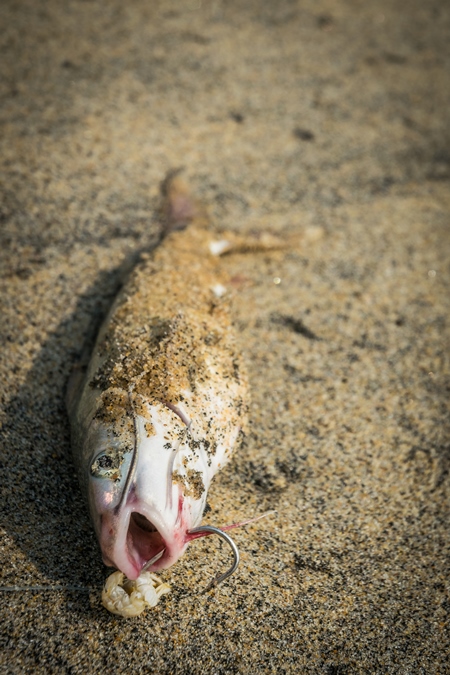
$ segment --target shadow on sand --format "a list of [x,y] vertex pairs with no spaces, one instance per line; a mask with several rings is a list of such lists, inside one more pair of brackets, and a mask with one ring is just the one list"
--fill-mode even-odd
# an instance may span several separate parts
[[[70,372],[83,350],[93,345],[99,327],[126,275],[139,258],[141,250],[130,254],[118,268],[100,274],[95,282],[79,300],[73,314],[62,322],[45,343],[36,358],[24,384],[6,407],[6,422],[0,431],[3,505],[0,524],[17,546],[6,543],[4,557],[11,562],[10,570],[3,568],[3,587],[47,585],[51,587],[100,588],[105,578],[105,572],[100,553],[89,518],[87,506],[81,494],[70,450],[70,429],[65,404],[65,393]],[[84,344],[75,344],[78,335],[84,335]]]

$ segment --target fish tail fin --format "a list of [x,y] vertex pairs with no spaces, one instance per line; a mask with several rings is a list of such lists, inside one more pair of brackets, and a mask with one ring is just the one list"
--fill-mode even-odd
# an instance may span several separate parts
[[161,207],[161,215],[165,235],[173,231],[185,229],[191,222],[195,221],[199,225],[203,224],[206,225],[208,220],[205,209],[191,193],[189,185],[180,176],[183,170],[182,168],[170,170],[162,182],[160,188],[162,200]]

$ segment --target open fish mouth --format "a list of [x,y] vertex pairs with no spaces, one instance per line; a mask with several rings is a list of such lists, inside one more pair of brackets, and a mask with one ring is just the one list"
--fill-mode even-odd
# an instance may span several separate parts
[[135,561],[139,563],[142,569],[148,569],[153,563],[162,558],[166,549],[165,543],[161,535],[154,524],[150,521],[142,514],[137,512],[133,512],[130,517],[127,535],[127,549]]
[[126,531],[124,536],[120,533],[115,547],[114,564],[125,573],[128,578],[133,579],[143,571],[152,568],[152,571],[168,566],[166,559],[172,558],[169,554],[170,547],[154,523],[143,514],[134,510],[129,516],[128,523],[125,518],[121,525]]
[[115,567],[124,573],[126,577],[132,580],[136,579],[142,571],[150,571],[154,572],[169,567],[177,561],[184,551],[187,545],[186,531],[190,525],[180,512],[176,524],[166,524],[159,522],[157,514],[147,513],[145,508],[140,508],[137,504],[133,506],[128,505],[115,514],[103,514],[101,525],[100,541],[104,563],[109,566]]

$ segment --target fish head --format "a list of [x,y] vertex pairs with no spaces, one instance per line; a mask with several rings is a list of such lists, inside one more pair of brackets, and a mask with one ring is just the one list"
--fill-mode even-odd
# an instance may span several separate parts
[[201,440],[193,438],[191,421],[177,407],[159,402],[149,403],[136,398],[132,411],[123,409],[121,426],[112,425],[100,415],[93,420],[87,438],[91,451],[89,463],[88,494],[92,518],[106,565],[116,567],[130,579],[136,579],[143,570],[155,571],[172,566],[183,553],[189,541],[188,531],[200,523],[206,503],[206,496],[211,474]]

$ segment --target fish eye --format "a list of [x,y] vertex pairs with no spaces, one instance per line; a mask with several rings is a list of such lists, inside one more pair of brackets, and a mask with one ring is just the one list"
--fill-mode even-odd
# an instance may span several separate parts
[[121,476],[121,466],[123,461],[123,457],[121,453],[113,453],[110,451],[105,451],[96,456],[91,465],[90,470],[91,475],[96,478],[107,478],[116,481],[120,480]]
[[104,469],[108,469],[113,468],[114,463],[111,457],[111,456],[104,454],[99,457],[97,461],[99,468]]

